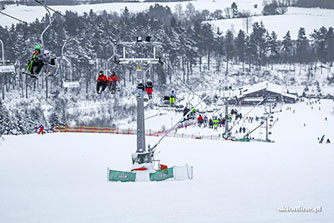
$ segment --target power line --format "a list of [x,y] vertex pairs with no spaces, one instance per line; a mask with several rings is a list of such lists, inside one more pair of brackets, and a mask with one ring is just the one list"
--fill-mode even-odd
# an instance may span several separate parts
[[8,14],[1,11],[0,12],[0,13],[13,19],[23,23],[28,24],[28,23],[22,20]]
[[50,7],[46,5],[44,5],[44,3],[38,0],[34,0],[34,1],[43,6],[57,14],[58,14],[66,18],[68,18],[66,16],[62,14],[58,11],[53,9]]

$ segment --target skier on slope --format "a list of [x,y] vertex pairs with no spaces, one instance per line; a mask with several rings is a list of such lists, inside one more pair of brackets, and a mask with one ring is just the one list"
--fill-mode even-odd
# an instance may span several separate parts
[[142,82],[139,82],[137,86],[137,96],[140,97],[142,96],[144,89],[145,88]]
[[148,94],[149,99],[152,99],[152,93],[153,83],[148,79],[145,85],[147,94]]
[[326,135],[323,135],[320,140],[319,142],[320,144],[323,143],[325,136]]
[[116,76],[115,72],[111,72],[113,73],[108,77],[109,87],[110,92],[114,93],[116,90],[117,82],[119,81],[119,77],[117,76]]
[[42,134],[43,136],[44,132],[44,126],[42,125],[39,126],[39,130],[38,134]]
[[32,57],[28,64],[28,66],[26,70],[26,73],[34,77],[37,77],[33,74],[39,74],[41,70],[44,65],[44,59],[42,54],[41,56],[41,48],[40,46],[36,46]]
[[97,85],[96,89],[98,94],[100,94],[104,91],[107,86],[107,77],[105,76],[103,71],[101,71],[100,70],[99,75],[97,79]]

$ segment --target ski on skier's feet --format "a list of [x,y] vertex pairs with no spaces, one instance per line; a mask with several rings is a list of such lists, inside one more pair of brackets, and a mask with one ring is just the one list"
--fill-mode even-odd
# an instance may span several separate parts
[[25,72],[22,73],[26,75],[29,77],[36,79],[38,79],[38,77],[32,74]]

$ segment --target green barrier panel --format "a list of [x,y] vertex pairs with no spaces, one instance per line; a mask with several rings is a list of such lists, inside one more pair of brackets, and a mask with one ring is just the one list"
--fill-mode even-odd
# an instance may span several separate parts
[[114,181],[129,182],[135,182],[136,177],[136,173],[128,172],[123,171],[109,170],[108,176],[108,180],[110,181]]
[[167,179],[175,177],[173,175],[173,168],[167,168],[169,169],[160,170],[154,173],[150,173],[150,181],[162,181]]

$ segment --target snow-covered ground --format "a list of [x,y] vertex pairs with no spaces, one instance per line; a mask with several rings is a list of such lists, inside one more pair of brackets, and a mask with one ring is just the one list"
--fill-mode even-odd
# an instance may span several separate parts
[[[314,8],[301,8],[289,7],[287,13],[283,15],[267,16],[258,16],[250,17],[248,22],[249,32],[253,31],[252,30],[252,24],[256,22],[262,22],[267,30],[270,32],[275,31],[279,39],[282,39],[286,34],[289,30],[292,39],[297,39],[298,31],[300,27],[304,27],[307,35],[312,33],[314,29],[318,29],[323,26],[327,28],[330,27],[334,27],[334,10]],[[234,19],[228,19],[212,21],[210,23],[212,24],[221,31],[225,32],[229,29],[233,31],[237,34],[241,30],[246,31],[247,24],[245,18],[238,18]]]
[[[116,12],[121,13],[126,6],[131,12],[137,12],[141,11],[146,10],[157,2],[139,2],[141,3],[135,2],[137,3],[118,3],[96,4],[85,5],[65,6],[51,6],[51,8],[58,11],[63,13],[67,10],[74,11],[81,15],[85,12],[87,13],[91,10],[98,12],[102,12],[104,9],[108,12]],[[218,9],[223,10],[228,7],[231,7],[232,2],[236,2],[240,11],[245,10],[251,11],[253,15],[254,14],[260,14],[263,8],[262,4],[263,0],[197,0],[191,2],[197,10],[202,10],[206,9],[212,12]],[[40,6],[35,6],[11,5],[6,8],[3,12],[16,17],[29,23],[34,21],[37,19],[41,19],[45,16],[46,12],[44,8]],[[0,26],[10,26],[17,23],[17,21],[0,14]],[[185,10],[187,5],[189,2],[170,2],[166,3],[162,2],[157,3],[164,6],[169,6],[174,11],[176,4],[181,4],[183,11]],[[254,8],[254,5],[257,5],[257,8]]]
[[[17,223],[22,222],[60,222],[64,223],[83,222],[211,222],[332,222],[334,217],[333,161],[334,153],[332,144],[318,144],[317,138],[324,134],[334,141],[334,124],[333,101],[323,100],[319,103],[309,105],[309,101],[291,105],[291,111],[283,107],[282,112],[274,115],[279,119],[273,130],[274,143],[240,143],[225,141],[214,141],[166,138],[157,149],[162,152],[157,156],[166,165],[182,165],[186,163],[194,165],[194,177],[192,181],[148,183],[115,183],[107,182],[107,167],[122,170],[129,170],[131,165],[130,154],[135,150],[136,137],[105,134],[50,134],[46,135],[6,136],[0,145],[0,210],[1,222]],[[278,210],[283,207],[299,207],[322,208],[320,213],[283,213]],[[152,144],[157,141],[157,137],[148,137],[147,141]],[[158,120],[168,126],[170,119],[163,118]],[[187,128],[187,131],[207,131],[202,129]],[[147,122],[148,127],[154,125],[154,122]]]

